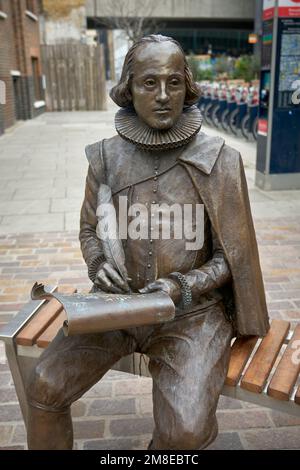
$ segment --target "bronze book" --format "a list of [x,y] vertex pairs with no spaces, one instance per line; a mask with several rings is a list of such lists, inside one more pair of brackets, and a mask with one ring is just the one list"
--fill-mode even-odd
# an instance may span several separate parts
[[81,294],[66,294],[55,292],[49,293],[42,284],[35,283],[30,294],[33,300],[56,298],[61,303],[66,313],[67,319],[64,323],[63,330],[66,336],[78,334],[93,333],[156,324],[172,320],[175,315],[175,306],[169,295],[164,292],[160,291],[147,294],[110,294],[101,292],[97,293]]

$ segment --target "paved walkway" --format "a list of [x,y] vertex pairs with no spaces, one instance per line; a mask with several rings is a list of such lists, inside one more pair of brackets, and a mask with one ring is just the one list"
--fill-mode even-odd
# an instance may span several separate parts
[[[35,120],[20,125],[0,139],[0,163],[2,184],[0,191],[0,323],[6,324],[28,299],[28,294],[34,281],[38,280],[49,284],[58,282],[63,287],[73,285],[81,292],[87,292],[90,286],[78,243],[78,214],[83,195],[84,183],[87,166],[84,156],[84,145],[114,134],[112,124],[114,112],[112,108],[108,113],[77,113],[45,114]],[[294,322],[300,318],[300,191],[263,192],[254,188],[255,145],[226,137],[227,142],[240,150],[244,158],[256,228],[270,316]],[[151,379],[134,377],[123,373],[109,372],[102,381],[80,399],[73,407],[76,447],[80,449],[145,449],[150,438],[153,424],[152,412]],[[218,409],[220,433],[211,449],[255,449],[300,448],[300,419],[252,405],[221,397]],[[3,346],[0,342],[0,448],[24,449],[25,445],[25,433],[10,373],[5,359]]]
[[[47,113],[34,120],[27,121],[4,135],[0,140],[0,178],[1,182],[0,193],[0,233],[11,233],[45,231],[78,230],[80,206],[82,202],[87,165],[84,151],[85,145],[115,134],[113,123],[115,109],[112,105],[110,110],[105,112]],[[254,187],[254,173],[256,153],[255,144],[232,138],[224,134],[227,143],[237,148],[242,154],[245,164],[253,212],[256,218],[275,217],[300,213],[300,191],[263,192]],[[210,134],[216,134],[216,130],[204,129]]]

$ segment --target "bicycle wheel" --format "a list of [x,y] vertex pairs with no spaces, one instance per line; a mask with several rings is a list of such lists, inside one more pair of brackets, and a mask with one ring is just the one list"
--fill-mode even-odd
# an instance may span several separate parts
[[229,128],[232,133],[232,134],[236,136],[238,133],[238,128],[237,130],[236,124],[238,116],[239,110],[237,109],[235,109],[230,115],[228,120],[229,124]]
[[253,122],[251,131],[252,131],[253,136],[256,141],[257,141],[258,133],[258,117],[256,117]]
[[219,129],[221,124],[220,119],[218,115],[220,107],[220,105],[217,105],[214,109],[212,113],[211,120],[212,123],[215,128]]
[[205,109],[204,114],[203,116],[206,124],[210,126],[211,126],[211,119],[210,115],[213,104],[211,102]]
[[243,137],[247,140],[249,140],[249,124],[250,118],[249,114],[246,114],[243,118],[241,122],[241,130]]
[[227,132],[228,132],[229,128],[228,119],[229,114],[229,110],[227,109],[225,109],[222,114],[221,117],[221,125],[224,131]]

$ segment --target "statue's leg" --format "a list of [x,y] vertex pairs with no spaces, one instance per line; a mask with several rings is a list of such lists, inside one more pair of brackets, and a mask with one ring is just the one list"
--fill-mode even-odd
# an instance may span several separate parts
[[29,413],[27,426],[28,442],[29,449],[71,449],[73,444],[73,434],[70,407],[72,403],[78,399],[106,373],[114,363],[124,356],[131,353],[135,348],[135,340],[123,331],[115,331],[96,334],[90,334],[65,337],[61,329],[56,337],[40,358],[29,380],[27,388],[27,396],[29,408]]
[[220,302],[205,311],[205,315],[200,312],[196,314],[187,314],[173,321],[155,329],[149,340],[145,353],[150,357],[149,369],[153,378],[153,399],[155,427],[152,442],[149,448],[154,449],[178,449],[183,450],[204,448],[214,440],[218,431],[217,422],[215,413],[218,401],[227,373],[230,355],[230,343],[232,336],[232,326],[225,318],[223,312],[223,306]]

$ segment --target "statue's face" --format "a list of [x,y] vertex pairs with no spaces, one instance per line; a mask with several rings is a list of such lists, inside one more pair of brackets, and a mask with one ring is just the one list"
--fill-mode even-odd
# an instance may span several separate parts
[[186,93],[186,89],[184,69],[184,59],[181,52],[176,45],[170,42],[164,42],[162,43],[150,43],[138,49],[135,54],[133,68],[133,76],[131,90],[133,101],[133,105],[138,116],[148,125],[152,128],[160,130],[168,129],[172,127],[182,113]]

